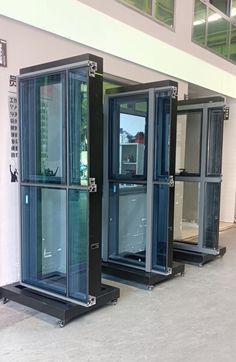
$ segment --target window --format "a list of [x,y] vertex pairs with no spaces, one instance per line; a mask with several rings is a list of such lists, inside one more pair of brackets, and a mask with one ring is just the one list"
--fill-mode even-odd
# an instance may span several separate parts
[[140,11],[163,23],[172,28],[173,28],[174,24],[174,0],[119,0],[121,1],[133,7],[134,7]]
[[218,9],[225,14],[229,16],[230,16],[230,6],[231,0],[210,0],[209,2]]

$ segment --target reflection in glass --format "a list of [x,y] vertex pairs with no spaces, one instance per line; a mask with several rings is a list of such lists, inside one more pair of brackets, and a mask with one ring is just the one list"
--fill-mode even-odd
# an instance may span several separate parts
[[110,143],[111,152],[109,157],[112,157],[112,164],[113,176],[122,176],[128,178],[132,178],[144,176],[146,172],[145,163],[145,145],[147,141],[146,132],[147,110],[147,99],[143,98],[138,99],[137,95],[135,98],[113,100],[113,111],[111,114],[112,119],[110,120],[113,131]]
[[226,15],[230,16],[230,0],[210,0],[209,2],[214,6],[217,8]]
[[222,156],[223,133],[223,114],[222,109],[209,109],[208,126],[208,138],[207,161],[207,176],[218,176],[221,174]]
[[154,171],[155,175],[154,176],[155,180],[162,179],[166,179],[169,175],[169,171],[170,165],[169,167],[170,155],[170,116],[170,95],[162,96],[157,93],[155,100],[155,161],[154,159],[155,164]]
[[175,196],[174,219],[174,240],[192,244],[197,244],[199,239],[199,214],[198,210],[199,200],[199,182],[181,182],[179,181],[175,183]]
[[170,26],[173,27],[174,23],[174,0],[155,0],[155,16],[157,19]]
[[69,79],[68,89],[69,95],[69,112],[70,134],[70,180],[71,184],[87,185],[88,173],[87,175],[88,167],[88,150],[87,133],[88,111],[87,77],[87,68],[80,68],[69,71],[68,75]]
[[203,4],[200,0],[196,0],[195,3],[194,15],[193,26],[193,30],[192,37],[194,41],[200,44],[205,45],[206,27],[206,5]]
[[152,4],[151,0],[123,0],[127,3],[131,5],[148,14],[151,15],[152,9]]
[[109,258],[136,265],[143,267],[145,264],[146,236],[147,209],[146,202],[146,186],[134,184],[110,184],[109,207]]
[[69,216],[69,221],[68,227],[69,233],[69,281],[68,292],[70,297],[81,300],[86,301],[88,293],[88,241],[88,195],[86,191],[76,190],[69,189]]
[[200,167],[201,145],[201,135],[202,115],[202,111],[192,111],[185,114],[179,113],[177,117],[177,124],[176,147],[176,174],[182,175],[193,174],[200,174]]
[[22,190],[22,275],[22,281],[28,284],[65,295],[66,293],[66,191],[62,189],[55,189],[32,187],[23,187]]
[[22,181],[57,183],[65,183],[64,141],[65,113],[64,105],[65,95],[65,77],[63,73],[56,74],[38,77],[34,79],[20,81],[21,113],[20,112],[21,120],[22,168]]
[[168,249],[169,237],[168,233],[169,217],[169,185],[154,185],[154,203],[153,226],[153,244],[152,248],[153,260],[153,269],[166,271],[165,270],[168,265]]
[[218,249],[219,227],[219,222],[220,200],[220,183],[207,183],[205,186],[205,192],[204,215],[203,238],[204,241],[203,246],[207,248]]
[[232,25],[231,26],[231,33],[230,50],[230,58],[232,61],[236,62],[236,26]]
[[229,45],[228,46],[229,36],[229,22],[225,19],[218,13],[215,12],[210,9],[209,8],[208,17],[208,28],[207,45],[210,49],[219,54],[225,57],[228,57]]

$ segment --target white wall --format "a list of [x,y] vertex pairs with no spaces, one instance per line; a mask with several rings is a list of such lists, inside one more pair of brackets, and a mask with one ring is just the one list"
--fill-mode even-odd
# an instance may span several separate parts
[[[8,92],[9,74],[19,74],[19,69],[28,66],[84,53],[92,53],[104,57],[104,72],[135,81],[144,82],[166,79],[169,78],[164,75],[118,58],[95,50],[21,23],[0,16],[0,34],[1,38],[7,40],[8,62],[8,68],[0,68],[0,121],[1,125],[0,140],[0,217],[0,285],[12,282],[17,281],[19,277],[19,235],[18,184],[10,182],[9,163],[11,162],[10,155],[10,129],[8,111]],[[188,88],[187,83],[183,82],[179,82],[179,91],[180,99],[182,99]]]

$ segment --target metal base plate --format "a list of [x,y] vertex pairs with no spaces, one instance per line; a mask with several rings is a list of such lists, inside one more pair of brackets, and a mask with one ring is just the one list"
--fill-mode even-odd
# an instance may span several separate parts
[[168,275],[164,275],[151,272],[151,273],[146,272],[142,270],[110,262],[102,262],[102,271],[105,275],[112,276],[121,279],[119,280],[124,280],[140,284],[147,286],[148,289],[152,289],[154,285],[165,281],[172,278],[179,273],[182,275],[184,274],[185,267],[183,263],[174,262],[172,272],[172,274]]
[[205,253],[196,252],[192,251],[182,250],[174,248],[173,253],[173,257],[175,261],[182,262],[199,266],[203,266],[205,264],[218,258],[223,256],[224,255],[226,251],[226,247],[220,247],[219,249],[219,253],[218,255],[214,255]]
[[15,283],[0,287],[0,299],[4,298],[3,299],[3,303],[5,303],[9,300],[19,303],[23,305],[34,309],[41,312],[48,314],[55,317],[59,319],[59,326],[62,327],[66,324],[73,319],[109,303],[116,302],[120,295],[120,291],[118,288],[110,286],[103,284],[101,286],[101,291],[96,297],[96,304],[90,307],[86,307],[63,300],[59,297],[57,298],[49,296],[43,293],[31,289],[23,286],[18,283]]

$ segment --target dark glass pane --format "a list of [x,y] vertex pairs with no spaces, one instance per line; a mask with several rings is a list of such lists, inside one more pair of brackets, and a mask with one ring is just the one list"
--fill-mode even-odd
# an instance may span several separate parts
[[229,47],[229,22],[220,15],[217,13],[209,9],[208,22],[208,29],[207,46],[213,51],[220,55],[225,56],[223,57],[228,57]]
[[142,267],[146,266],[145,265],[146,237],[147,210],[146,201],[146,187],[141,185],[133,184],[110,184],[109,203],[109,258],[122,262]]
[[147,98],[141,97],[137,96],[132,97],[112,100],[112,104],[111,105],[112,109],[110,117],[110,121],[112,133],[110,139],[110,156],[112,163],[112,173],[113,177],[130,179],[135,178],[144,178],[146,174],[146,149],[147,139],[146,130],[148,101]]
[[174,0],[155,0],[155,17],[162,22],[172,27],[173,27],[174,23]]
[[231,26],[231,33],[230,50],[230,59],[235,62],[236,62],[236,27],[232,25]]
[[205,193],[204,216],[203,239],[203,246],[207,248],[216,249],[218,248],[219,230],[219,223],[220,201],[220,183],[207,183],[205,186]]
[[177,117],[177,124],[176,147],[176,174],[184,175],[191,174],[200,174],[201,147],[201,139],[202,117],[202,111],[192,111],[184,114],[179,113]]
[[56,74],[38,77],[33,79],[20,81],[20,97],[21,101],[20,108],[22,167],[22,181],[54,183],[65,183],[65,164],[64,155],[65,141],[64,137],[65,119],[65,77],[64,73]]
[[170,152],[170,134],[171,130],[170,109],[170,96],[163,96],[156,93],[155,117],[155,156],[154,179],[164,179],[168,178],[169,174]]
[[87,172],[88,168],[88,145],[87,138],[88,116],[88,104],[87,81],[87,68],[80,68],[69,71],[69,82],[68,86],[69,96],[69,106],[68,106],[70,130],[70,183],[73,184],[87,185],[88,181],[88,176]]
[[207,176],[218,176],[221,174],[222,158],[223,133],[223,109],[209,110],[208,127],[208,137],[207,160]]
[[197,244],[199,239],[199,210],[198,212],[199,204],[199,190],[200,186],[198,182],[179,182],[175,182],[175,195],[174,218],[174,240],[192,244]]
[[193,27],[193,31],[192,35],[193,41],[194,41],[200,44],[205,45],[206,25],[206,5],[203,4],[200,0],[196,0],[195,3],[194,14]]
[[59,293],[65,295],[67,287],[66,282],[66,191],[62,189],[55,189],[32,187],[22,187],[22,281],[28,284],[53,292]]
[[154,201],[153,224],[153,244],[152,248],[153,260],[153,269],[165,271],[168,266],[168,250],[169,240],[169,227],[168,229],[169,223],[169,185],[155,185],[154,188]]
[[152,10],[151,1],[152,0],[122,0],[125,2],[131,5],[148,14],[151,15]]
[[69,235],[69,282],[68,291],[69,297],[81,300],[86,302],[88,294],[88,194],[86,191],[76,190],[69,189],[69,208],[68,213],[69,221],[68,225]]
[[210,0],[209,2],[214,6],[217,8],[226,15],[229,16],[230,16],[230,4],[231,0]]

